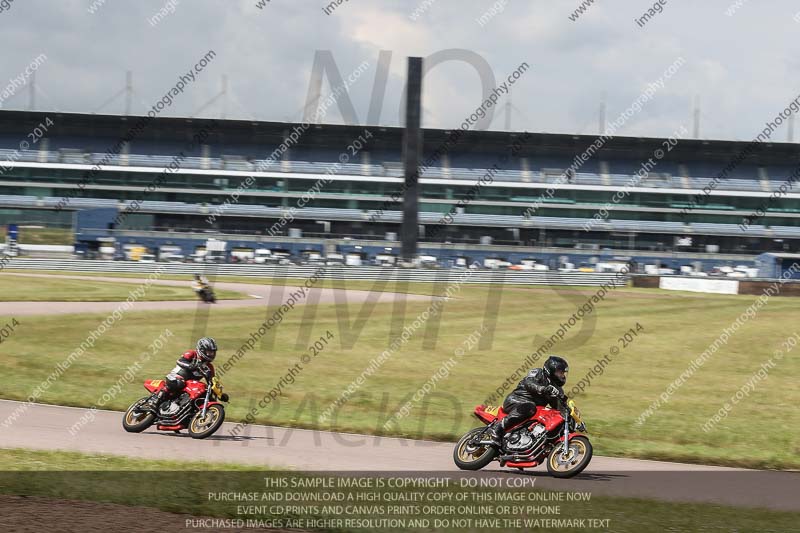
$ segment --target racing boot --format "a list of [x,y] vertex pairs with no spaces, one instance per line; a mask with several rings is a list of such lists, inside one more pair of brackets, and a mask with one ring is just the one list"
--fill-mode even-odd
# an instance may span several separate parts
[[502,445],[502,438],[504,434],[503,420],[500,421],[496,421],[490,425],[487,433],[485,433],[480,442],[481,445],[489,445],[500,449]]
[[152,412],[153,414],[157,414],[158,408],[162,402],[166,399],[168,395],[168,391],[166,389],[162,389],[153,397],[142,405],[142,410]]

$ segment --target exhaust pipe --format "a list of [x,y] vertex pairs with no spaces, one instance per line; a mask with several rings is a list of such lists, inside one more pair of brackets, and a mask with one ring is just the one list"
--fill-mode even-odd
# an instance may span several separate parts
[[531,460],[540,453],[544,446],[544,442],[538,446],[533,447],[529,452],[522,454],[515,454],[507,455],[499,457],[500,463],[509,462],[523,462]]

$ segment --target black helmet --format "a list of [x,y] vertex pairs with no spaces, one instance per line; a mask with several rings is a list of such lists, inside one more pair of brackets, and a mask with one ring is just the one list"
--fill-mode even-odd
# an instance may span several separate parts
[[213,338],[208,337],[204,337],[197,341],[196,351],[201,360],[205,362],[211,362],[215,359],[217,350],[217,345]]
[[566,383],[569,370],[568,364],[566,360],[557,356],[550,356],[544,363],[543,368],[549,379],[559,386],[563,386]]

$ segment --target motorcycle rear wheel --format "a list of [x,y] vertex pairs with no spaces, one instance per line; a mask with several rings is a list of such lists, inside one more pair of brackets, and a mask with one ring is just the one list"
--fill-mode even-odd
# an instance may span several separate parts
[[593,452],[592,446],[588,438],[584,436],[577,436],[569,440],[569,455],[562,458],[563,444],[557,444],[550,453],[547,462],[547,467],[548,471],[553,477],[560,478],[570,478],[576,476],[586,468],[591,460]]
[[149,401],[150,397],[146,397],[138,400],[128,408],[124,415],[122,423],[123,427],[127,432],[138,433],[143,431],[152,425],[156,418],[154,413],[150,412],[137,414],[133,412],[145,402]]
[[471,430],[461,437],[455,447],[453,454],[453,458],[456,465],[463,470],[478,470],[489,464],[496,456],[498,452],[494,447],[485,445],[481,446],[469,445],[470,441],[487,430],[485,427]]
[[215,433],[222,424],[225,417],[225,409],[220,405],[216,404],[208,407],[205,419],[201,418],[202,411],[200,411],[193,416],[188,427],[188,431],[191,437],[197,439],[203,439],[208,437]]

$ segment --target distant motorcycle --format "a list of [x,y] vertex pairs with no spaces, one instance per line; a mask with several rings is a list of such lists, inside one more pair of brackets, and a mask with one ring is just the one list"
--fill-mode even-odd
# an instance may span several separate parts
[[498,460],[501,467],[532,468],[546,461],[548,471],[553,477],[570,478],[584,470],[591,460],[593,451],[589,438],[579,432],[587,431],[573,399],[562,403],[559,410],[538,406],[532,417],[507,431],[503,437],[500,449],[486,443],[489,429],[507,415],[501,407],[488,408],[482,405],[476,407],[474,414],[487,426],[470,430],[457,443],[454,452],[454,461],[461,470],[479,470],[494,460]]
[[128,408],[123,419],[123,426],[126,431],[136,433],[144,431],[155,423],[157,430],[178,432],[186,428],[192,438],[203,439],[212,435],[223,423],[225,416],[225,410],[222,402],[229,402],[229,396],[222,392],[223,388],[215,376],[208,387],[203,381],[187,380],[184,391],[174,399],[163,401],[155,413],[145,405],[150,403],[160,391],[166,388],[166,380],[146,380],[143,385],[152,395],[138,400]]
[[203,283],[193,283],[193,288],[200,298],[204,303],[216,303],[216,297],[214,292],[211,286],[207,284]]

